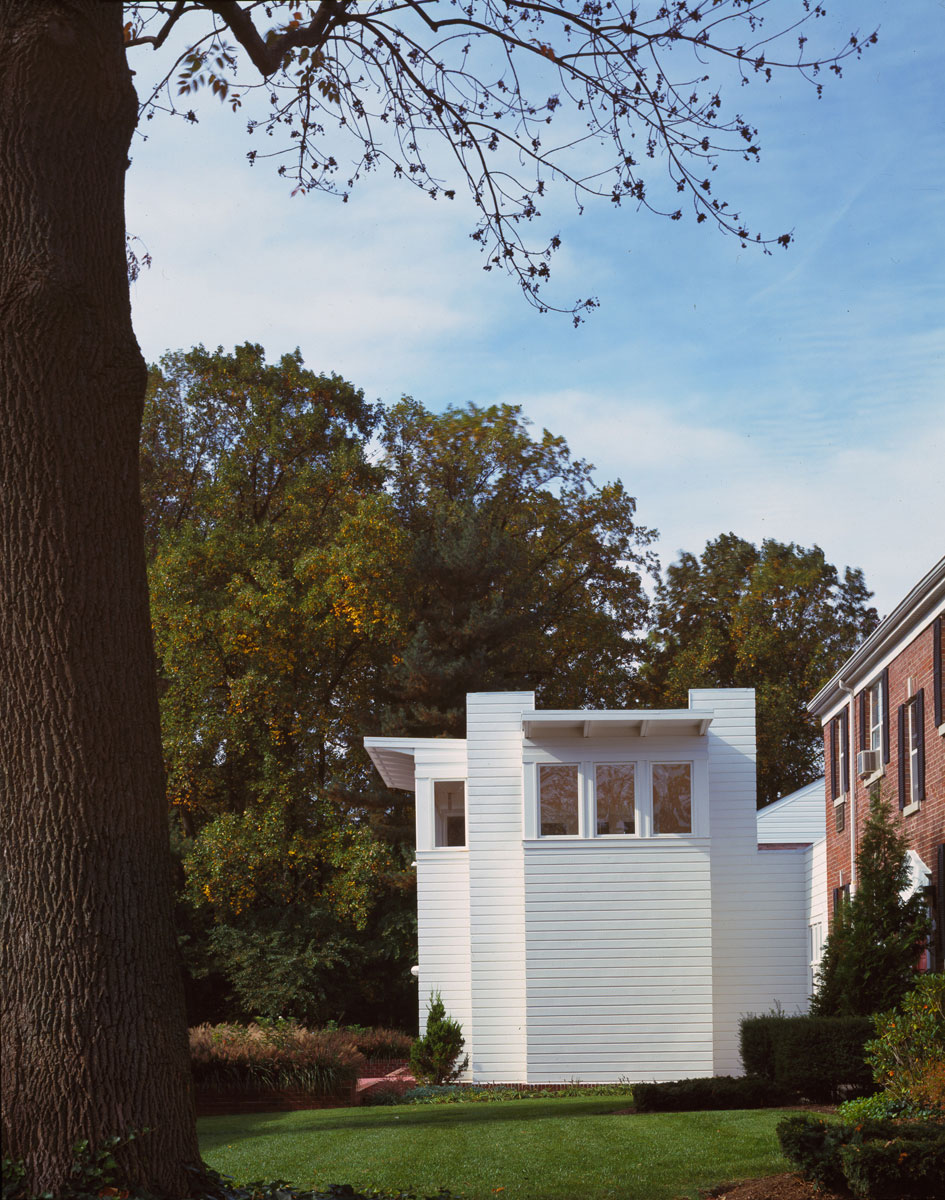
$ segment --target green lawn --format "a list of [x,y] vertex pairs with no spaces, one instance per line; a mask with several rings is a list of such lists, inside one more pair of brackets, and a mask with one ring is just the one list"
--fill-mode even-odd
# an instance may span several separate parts
[[697,1189],[725,1181],[786,1171],[790,1167],[780,1154],[774,1130],[783,1113],[777,1110],[613,1116],[622,1099],[585,1097],[499,1103],[359,1108],[204,1118],[198,1123],[202,1148],[207,1164],[241,1182],[281,1179],[301,1187],[339,1183],[432,1193],[442,1186],[474,1200],[674,1200],[697,1197]]

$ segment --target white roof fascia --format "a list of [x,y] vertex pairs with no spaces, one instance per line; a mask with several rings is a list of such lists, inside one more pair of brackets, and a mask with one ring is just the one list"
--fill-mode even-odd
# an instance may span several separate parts
[[807,705],[808,711],[822,718],[829,717],[831,708],[847,704],[849,697],[840,689],[841,682],[847,687],[865,684],[878,668],[890,660],[929,623],[938,615],[945,611],[945,557],[943,557],[861,644],[833,677]]
[[604,736],[643,737],[683,735],[704,736],[715,715],[710,711],[687,709],[664,710],[530,710],[522,713],[523,736],[528,741],[543,740],[555,737],[578,737],[587,738]]

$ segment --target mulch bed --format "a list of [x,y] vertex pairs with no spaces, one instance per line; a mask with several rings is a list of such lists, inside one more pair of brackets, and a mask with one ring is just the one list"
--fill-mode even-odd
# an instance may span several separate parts
[[721,1184],[700,1193],[708,1200],[850,1200],[841,1194],[825,1189],[815,1189],[814,1185],[797,1174],[787,1173],[768,1177],[745,1180],[734,1183]]

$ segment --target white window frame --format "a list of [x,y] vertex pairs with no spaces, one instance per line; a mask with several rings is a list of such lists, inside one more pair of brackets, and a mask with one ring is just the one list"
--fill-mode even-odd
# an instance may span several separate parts
[[[469,812],[468,779],[462,770],[450,770],[438,764],[434,772],[415,776],[415,800],[417,824],[417,853],[428,853],[464,854],[468,852],[469,840]],[[464,790],[464,823],[465,845],[452,847],[436,845],[435,783],[462,783]]]
[[[869,749],[880,753],[880,763],[882,763],[883,741],[884,709],[883,682],[881,676],[868,690]],[[878,773],[882,773],[881,767]]]
[[[586,772],[587,763],[573,759],[535,763],[534,780],[534,796],[536,812],[536,835],[543,840],[564,841],[587,837],[587,820],[586,815],[588,791]],[[577,802],[578,834],[541,834],[540,766],[576,767],[577,780]]]
[[[635,760],[613,762],[606,759],[595,759],[590,764],[590,778],[592,789],[589,806],[589,832],[591,837],[597,839],[614,839],[620,841],[639,837],[642,817],[643,817],[640,800],[641,764]],[[597,768],[613,766],[629,766],[633,768],[634,788],[634,833],[618,833],[602,834],[598,832],[597,803]]]
[[[696,823],[696,778],[693,761],[685,758],[661,758],[650,763],[650,835],[661,839],[669,837],[686,838],[694,836],[694,830]],[[652,778],[652,769],[656,766],[688,766],[690,783],[690,831],[683,833],[655,833],[655,826]]]
[[[633,843],[645,840],[667,841],[700,839],[709,837],[709,790],[708,759],[705,753],[687,753],[670,746],[656,746],[622,752],[603,746],[592,756],[585,745],[580,747],[529,747],[523,762],[523,840],[545,843]],[[541,764],[578,765],[579,835],[540,835],[540,799],[538,768]],[[632,763],[635,767],[635,794],[634,833],[597,835],[596,830],[595,770],[597,765],[620,765]],[[652,785],[652,766],[658,764],[689,765],[692,783],[692,831],[684,834],[653,833]]]
[[[459,850],[465,851],[468,847],[468,817],[467,784],[465,779],[449,778],[431,780],[432,803],[433,849],[454,851]],[[436,788],[438,784],[461,785],[462,791],[463,843],[457,846],[450,846],[446,844],[438,844],[438,832],[440,821],[436,803]]]
[[919,754],[919,739],[916,719],[917,703],[914,695],[906,704],[906,737],[905,741],[907,794],[908,800],[903,812],[904,815],[912,814],[920,809],[918,764]]

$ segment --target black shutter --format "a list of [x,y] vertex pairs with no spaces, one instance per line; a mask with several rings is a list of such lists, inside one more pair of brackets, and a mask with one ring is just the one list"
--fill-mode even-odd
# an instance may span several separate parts
[[906,743],[906,705],[900,705],[898,711],[898,770],[899,810],[904,809],[906,805],[906,759],[908,752],[908,747]]
[[925,744],[924,721],[924,689],[920,689],[914,701],[915,707],[914,713],[917,747],[916,771],[917,775],[917,800],[921,803],[925,798]]
[[867,722],[868,716],[867,693],[867,688],[859,693],[859,750],[867,750]]
[[842,781],[842,789],[844,793],[849,793],[851,785],[850,739],[849,734],[850,709],[848,706],[843,712],[841,718],[841,736],[843,739],[843,758],[845,762],[845,768],[844,777]]
[[889,764],[891,755],[890,738],[890,707],[889,674],[888,667],[883,672],[881,683],[883,725],[882,730],[882,740],[883,760],[884,764]]
[[941,726],[945,720],[945,714],[943,714],[943,661],[942,631],[945,617],[939,617],[933,625],[933,685],[934,699],[933,706],[935,727]]
[[829,733],[829,747],[831,799],[835,801],[839,793],[838,782],[837,737],[837,721],[835,719],[830,722],[828,727]]

